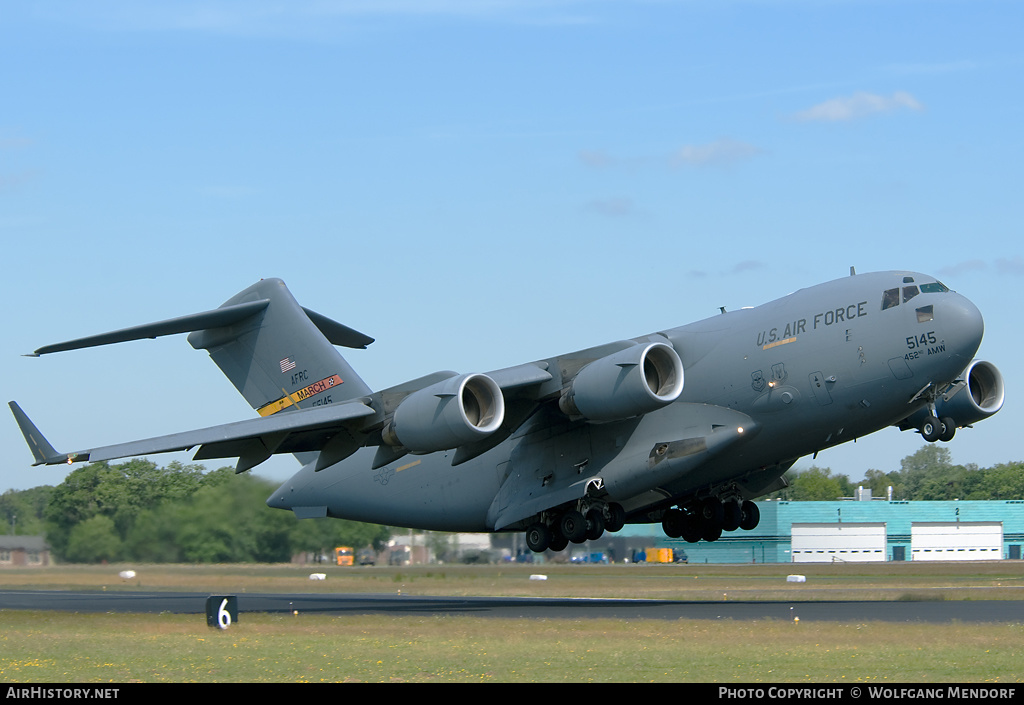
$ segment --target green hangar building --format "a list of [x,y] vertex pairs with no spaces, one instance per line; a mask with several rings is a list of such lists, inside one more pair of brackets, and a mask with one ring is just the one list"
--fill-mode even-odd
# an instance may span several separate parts
[[990,501],[895,501],[872,499],[867,491],[860,501],[759,501],[760,523],[754,530],[726,532],[718,541],[693,543],[665,537],[660,525],[628,526],[620,533],[627,535],[628,555],[646,547],[673,548],[678,556],[683,551],[690,563],[777,563],[989,560],[1020,559],[1024,536],[1024,500]]

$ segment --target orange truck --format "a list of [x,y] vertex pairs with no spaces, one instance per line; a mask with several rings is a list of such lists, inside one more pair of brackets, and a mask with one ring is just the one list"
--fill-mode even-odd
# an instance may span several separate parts
[[338,566],[354,566],[354,552],[353,547],[341,546],[334,549],[335,561]]

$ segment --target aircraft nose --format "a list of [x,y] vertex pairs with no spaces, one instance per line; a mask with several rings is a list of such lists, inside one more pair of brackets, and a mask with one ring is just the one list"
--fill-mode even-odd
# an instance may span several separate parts
[[941,314],[942,323],[947,327],[947,339],[954,341],[958,352],[969,362],[973,358],[980,346],[984,333],[984,321],[980,310],[966,297],[957,294],[942,303]]

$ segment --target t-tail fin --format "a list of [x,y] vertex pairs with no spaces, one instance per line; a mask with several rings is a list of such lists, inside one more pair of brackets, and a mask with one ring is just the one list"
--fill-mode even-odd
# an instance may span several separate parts
[[261,302],[267,302],[258,312],[229,325],[195,331],[188,336],[189,343],[196,349],[205,349],[250,405],[264,417],[289,408],[305,408],[367,396],[372,392],[333,346],[338,345],[364,349],[373,339],[317,313],[301,307],[280,279],[265,279],[244,290],[223,304],[220,310]]
[[264,417],[286,409],[307,408],[367,396],[371,392],[333,345],[364,349],[373,339],[313,311],[301,307],[280,279],[264,279],[244,290],[214,310],[42,347],[34,351],[35,355],[189,332],[188,340],[194,348],[207,350],[212,358],[254,409]]

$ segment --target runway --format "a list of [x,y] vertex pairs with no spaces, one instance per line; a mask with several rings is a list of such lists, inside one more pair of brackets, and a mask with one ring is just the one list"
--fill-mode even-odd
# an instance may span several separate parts
[[[1014,623],[1024,622],[1024,601],[899,601],[745,602],[741,601],[693,602],[658,600],[545,598],[487,597],[443,597],[391,594],[259,594],[237,593],[240,618],[247,612],[317,614],[329,615],[380,614],[399,616],[421,615],[540,619],[628,619],[776,620],[825,621],[855,623],[871,621],[945,623],[956,621]],[[0,590],[0,609],[82,612],[203,614],[209,593],[67,591],[26,591]]]

